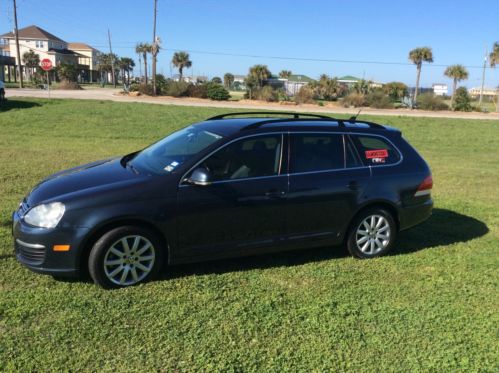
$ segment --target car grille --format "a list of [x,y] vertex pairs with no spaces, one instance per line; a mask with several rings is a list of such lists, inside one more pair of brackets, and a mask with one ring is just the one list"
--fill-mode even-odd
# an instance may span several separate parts
[[33,244],[28,244],[23,242],[17,239],[15,244],[16,252],[19,256],[22,261],[28,264],[35,265],[39,265],[43,263],[45,256],[45,248],[43,245]]

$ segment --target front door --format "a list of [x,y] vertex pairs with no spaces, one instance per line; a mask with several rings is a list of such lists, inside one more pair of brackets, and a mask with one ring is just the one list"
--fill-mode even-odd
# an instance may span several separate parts
[[287,188],[287,175],[281,174],[283,134],[268,134],[249,137],[232,142],[218,150],[194,168],[203,168],[209,172],[211,184],[205,185],[193,185],[186,182],[181,183],[178,190],[177,249],[176,258],[227,256],[248,252],[254,249],[277,244],[286,233],[286,221],[283,210]]

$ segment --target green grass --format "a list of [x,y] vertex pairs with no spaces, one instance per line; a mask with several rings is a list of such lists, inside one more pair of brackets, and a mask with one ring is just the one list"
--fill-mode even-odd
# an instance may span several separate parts
[[295,370],[312,371],[498,371],[499,160],[499,121],[489,121],[396,117],[363,117],[401,127],[405,137],[426,157],[433,170],[435,207],[434,215],[424,224],[402,233],[392,255],[375,260],[361,261],[349,257],[342,248],[326,248],[170,268],[159,281],[123,290],[104,291],[88,282],[58,282],[49,277],[32,273],[18,264],[12,255],[11,212],[35,183],[52,172],[94,160],[134,151],[180,127],[226,110],[218,109],[91,101],[24,99],[0,108],[0,371],[137,371],[158,370],[165,371],[234,370],[267,371]]

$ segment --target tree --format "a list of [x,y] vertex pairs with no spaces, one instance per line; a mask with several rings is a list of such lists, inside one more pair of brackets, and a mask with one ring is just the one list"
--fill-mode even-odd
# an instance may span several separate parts
[[222,84],[222,79],[220,77],[216,76],[212,78],[211,82],[217,84]]
[[283,70],[279,72],[279,77],[283,79],[289,79],[289,78],[292,74],[293,73],[289,70]]
[[392,101],[398,101],[403,99],[408,93],[408,89],[407,85],[401,82],[399,82],[393,81],[395,82],[391,82],[384,84],[383,89],[384,93],[388,95]]
[[433,56],[432,49],[428,47],[420,47],[414,49],[409,52],[409,59],[416,65],[417,71],[416,84],[414,96],[414,101],[416,101],[419,89],[419,85],[422,65],[423,62],[433,63]]
[[453,104],[455,95],[457,87],[457,84],[459,81],[467,79],[469,74],[468,73],[467,69],[463,66],[459,64],[455,64],[457,65],[452,65],[447,67],[444,73],[444,75],[452,79],[453,79],[453,89],[451,99],[451,107]]
[[97,63],[97,67],[98,71],[100,71],[102,77],[103,74],[107,75],[108,73],[112,73],[113,69],[113,64],[114,62],[114,67],[116,71],[119,67],[118,64],[119,59],[117,55],[115,54],[107,53],[103,53],[98,56]]
[[[490,62],[490,66],[494,69],[497,64],[499,64],[499,42],[495,42],[493,46],[492,52],[491,52],[489,56]],[[496,112],[499,112],[499,86],[496,92]]]
[[125,83],[125,74],[127,78],[127,84],[131,83],[130,82],[130,72],[133,71],[133,67],[135,66],[135,63],[133,59],[128,57],[121,57],[118,62],[122,77],[122,82]]
[[267,80],[271,75],[271,73],[266,65],[262,65],[259,64],[255,65],[249,69],[249,76],[251,76],[257,80],[258,82],[258,86],[260,89],[263,85],[263,81]]
[[453,109],[457,111],[465,111],[467,112],[472,110],[471,101],[471,99],[466,88],[464,87],[460,87],[456,90],[455,95],[455,101],[453,105],[452,106]]
[[136,46],[135,50],[137,54],[142,54],[144,65],[144,71],[145,83],[147,86],[148,81],[147,64],[147,54],[152,52],[152,48],[151,44],[147,43],[138,43]]
[[372,81],[368,81],[364,79],[358,80],[360,81],[355,82],[352,88],[352,90],[356,93],[366,95],[371,92],[372,92]]
[[230,89],[232,86],[234,82],[235,77],[234,76],[234,75],[230,73],[226,73],[224,76],[224,86],[226,89]]
[[29,70],[30,79],[31,81],[33,76],[34,70],[34,68],[38,67],[40,63],[40,56],[31,50],[26,52],[23,55],[22,60],[25,65]]
[[192,66],[192,62],[188,53],[186,52],[180,51],[182,52],[175,52],[172,59],[172,64],[179,69],[179,80],[182,80],[183,76],[183,69],[185,68],[189,68]]
[[317,82],[316,81],[309,83],[309,87],[312,91],[315,97],[326,100],[336,100],[339,96],[343,94],[344,89],[338,81],[337,77],[331,78],[327,74],[322,74]]
[[259,82],[257,78],[251,75],[248,75],[245,79],[244,81],[247,89],[248,97],[250,100],[253,99],[253,91],[259,86]]
[[68,63],[62,63],[58,65],[56,69],[58,77],[63,81],[70,82],[76,82],[77,76],[78,73],[75,65]]

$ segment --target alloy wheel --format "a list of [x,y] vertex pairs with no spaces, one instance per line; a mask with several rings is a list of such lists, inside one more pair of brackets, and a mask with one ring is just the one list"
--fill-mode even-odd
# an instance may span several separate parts
[[361,252],[368,255],[375,255],[387,247],[390,242],[390,226],[388,220],[384,217],[380,215],[370,215],[361,222],[357,229],[355,237],[356,245]]
[[135,284],[143,280],[152,270],[156,259],[156,255],[154,247],[148,239],[139,235],[130,235],[119,239],[110,246],[104,257],[104,272],[108,279],[115,284],[121,286],[126,286]]

